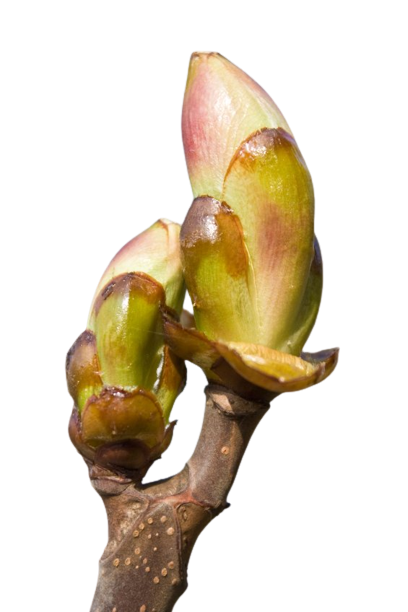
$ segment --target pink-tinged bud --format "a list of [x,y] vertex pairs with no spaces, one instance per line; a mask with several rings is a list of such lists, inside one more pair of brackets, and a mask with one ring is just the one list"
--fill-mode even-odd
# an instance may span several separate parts
[[332,372],[337,362],[338,349],[311,354],[301,352],[316,319],[320,303],[322,287],[322,262],[319,247],[314,234],[314,195],[311,176],[287,123],[270,97],[245,73],[216,53],[198,53],[192,55],[183,108],[183,139],[190,178],[195,198],[183,224],[180,236],[184,277],[193,303],[196,328],[184,326],[170,318],[165,319],[166,339],[171,349],[182,358],[192,361],[203,369],[209,381],[229,387],[244,397],[268,400],[271,394],[298,390],[320,382]]
[[183,269],[188,289],[192,297],[197,327],[212,339],[230,342],[251,342],[298,355],[314,321],[320,299],[320,293],[309,279],[314,253],[314,194],[310,174],[297,145],[283,117],[269,96],[247,75],[220,55],[210,53],[192,55],[183,111],[183,136],[190,177],[196,197],[183,225],[181,235]]
[[208,195],[221,200],[223,181],[232,157],[242,142],[255,132],[264,128],[283,128],[286,132],[291,133],[285,118],[269,95],[248,75],[218,53],[194,53],[191,58],[183,106],[182,125],[184,148],[194,197]]

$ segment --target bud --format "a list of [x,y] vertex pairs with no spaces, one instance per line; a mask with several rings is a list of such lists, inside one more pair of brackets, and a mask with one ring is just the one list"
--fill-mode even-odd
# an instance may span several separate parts
[[125,471],[143,470],[166,449],[171,440],[174,423],[168,426],[170,411],[185,382],[185,367],[183,361],[164,345],[163,312],[167,310],[174,317],[180,315],[185,292],[179,252],[179,225],[166,221],[159,221],[125,246],[115,257],[104,274],[96,292],[89,319],[88,328],[79,338],[68,353],[67,362],[68,387],[76,405],[70,425],[71,439],[77,448],[87,459],[114,470]]
[[209,380],[231,386],[233,377],[237,375],[249,382],[271,392],[295,390],[314,384],[330,373],[333,360],[337,361],[337,351],[304,359],[300,357],[302,348],[314,324],[320,303],[322,284],[321,254],[314,233],[314,194],[310,174],[297,145],[283,117],[269,96],[248,76],[219,55],[210,53],[192,55],[183,110],[183,137],[188,168],[195,198],[181,230],[182,263],[186,282],[193,304],[197,330],[182,330],[176,322],[165,321],[170,345],[180,356],[202,363]]

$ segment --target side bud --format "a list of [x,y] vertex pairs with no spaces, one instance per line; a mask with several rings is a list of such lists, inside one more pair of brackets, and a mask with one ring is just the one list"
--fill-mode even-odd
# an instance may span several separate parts
[[167,427],[172,406],[185,384],[185,363],[173,354],[164,343],[163,324],[163,312],[170,311],[176,319],[180,314],[185,292],[179,252],[179,225],[165,221],[159,221],[125,246],[112,261],[102,278],[93,302],[87,329],[72,347],[67,357],[67,375],[69,390],[75,402],[74,411],[70,426],[71,439],[81,454],[95,463],[116,471],[144,471],[167,447],[171,439],[173,424]]

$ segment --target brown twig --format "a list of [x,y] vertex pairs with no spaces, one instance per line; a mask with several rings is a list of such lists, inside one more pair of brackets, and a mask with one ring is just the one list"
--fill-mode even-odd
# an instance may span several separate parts
[[93,485],[103,499],[107,512],[109,528],[109,542],[100,561],[99,578],[91,612],[170,612],[187,587],[187,568],[192,549],[200,533],[210,521],[227,507],[227,497],[234,481],[242,458],[254,430],[268,409],[268,405],[247,401],[224,388],[211,385],[206,388],[207,401],[204,420],[198,443],[192,457],[182,472],[167,480],[145,485],[122,479],[109,472],[93,467],[90,472]]

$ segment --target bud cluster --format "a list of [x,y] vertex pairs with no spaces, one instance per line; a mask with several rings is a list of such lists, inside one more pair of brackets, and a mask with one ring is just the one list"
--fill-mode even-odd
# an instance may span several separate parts
[[[76,341],[67,356],[67,378],[74,405],[70,426],[71,439],[85,459],[114,471],[142,473],[170,444],[174,423],[168,422],[172,406],[185,385],[185,359],[201,366],[210,382],[222,385],[249,400],[268,401],[278,393],[306,388],[326,378],[337,364],[338,349],[313,354],[301,352],[315,322],[321,300],[323,272],[320,248],[314,233],[314,195],[311,176],[287,122],[268,94],[241,70],[217,53],[194,53],[191,60],[184,100],[182,126],[184,147],[194,200],[181,229],[177,224],[162,220],[129,242],[110,263],[97,288],[86,331]],[[181,316],[186,285],[192,300],[195,315]]]

